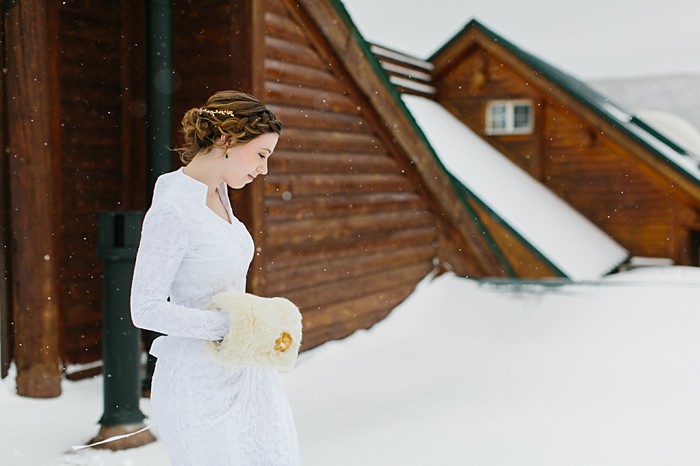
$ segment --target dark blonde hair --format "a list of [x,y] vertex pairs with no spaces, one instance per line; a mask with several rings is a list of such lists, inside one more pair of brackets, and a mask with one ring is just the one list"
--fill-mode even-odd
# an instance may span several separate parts
[[204,149],[208,152],[217,143],[222,135],[231,138],[231,146],[244,144],[264,133],[281,133],[282,125],[273,112],[267,108],[256,98],[243,92],[227,90],[218,92],[211,96],[204,106],[188,110],[182,120],[182,132],[184,141],[181,147],[175,150],[179,153],[182,162],[186,165],[199,153]]

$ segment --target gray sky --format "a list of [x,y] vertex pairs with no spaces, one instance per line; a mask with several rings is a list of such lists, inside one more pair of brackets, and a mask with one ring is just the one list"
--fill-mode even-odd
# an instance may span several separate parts
[[511,42],[544,60],[581,79],[621,77],[633,77],[689,73],[700,74],[700,0],[588,0],[581,2],[566,0],[433,0],[418,2],[414,0],[342,0],[351,16],[366,39],[426,58],[454,35],[473,17]]

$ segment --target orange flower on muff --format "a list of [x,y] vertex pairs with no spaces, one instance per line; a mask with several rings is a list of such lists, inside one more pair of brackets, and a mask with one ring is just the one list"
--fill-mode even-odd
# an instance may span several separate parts
[[253,366],[270,367],[282,370],[289,370],[295,365],[302,339],[302,316],[297,306],[287,299],[279,297],[265,298],[242,292],[224,292],[213,296],[208,308],[228,313],[229,317],[229,331],[222,341],[206,343],[210,353],[221,364],[236,367]]

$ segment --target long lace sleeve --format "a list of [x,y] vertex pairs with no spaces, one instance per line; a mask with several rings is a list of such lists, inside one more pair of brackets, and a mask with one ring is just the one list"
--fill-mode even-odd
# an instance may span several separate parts
[[136,259],[131,292],[131,314],[134,325],[140,328],[154,331],[168,335],[209,340],[221,340],[228,331],[228,317],[220,312],[177,305],[169,301],[171,286],[188,249],[188,237],[185,222],[175,211],[164,208],[152,208],[146,215],[143,223],[141,239]]

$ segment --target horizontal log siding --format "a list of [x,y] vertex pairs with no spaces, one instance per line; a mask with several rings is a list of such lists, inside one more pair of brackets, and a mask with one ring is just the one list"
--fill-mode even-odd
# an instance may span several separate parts
[[61,152],[61,232],[62,256],[60,261],[61,291],[61,308],[63,315],[63,350],[65,363],[82,363],[101,359],[101,264],[96,252],[97,212],[122,208],[122,152],[121,53],[120,8],[107,8],[88,2],[63,3],[59,7],[58,72],[60,83]]
[[546,185],[575,208],[628,249],[634,255],[658,257],[674,257],[673,242],[668,239],[673,237],[677,205],[677,201],[670,192],[651,182],[637,166],[634,159],[624,153],[625,148],[617,147],[603,135],[592,140],[592,132],[583,130],[584,126],[575,114],[568,114],[550,107],[545,110],[546,137],[543,156],[546,169]]
[[266,17],[265,100],[284,122],[284,131],[276,152],[270,160],[270,174],[266,177],[264,190],[266,215],[264,249],[267,295],[283,295],[298,304],[304,315],[304,348],[310,348],[327,340],[345,336],[357,329],[371,326],[409,295],[419,281],[432,270],[437,236],[434,215],[410,178],[402,170],[366,116],[356,92],[345,77],[318,47],[319,37],[314,38],[281,0],[270,1]]

